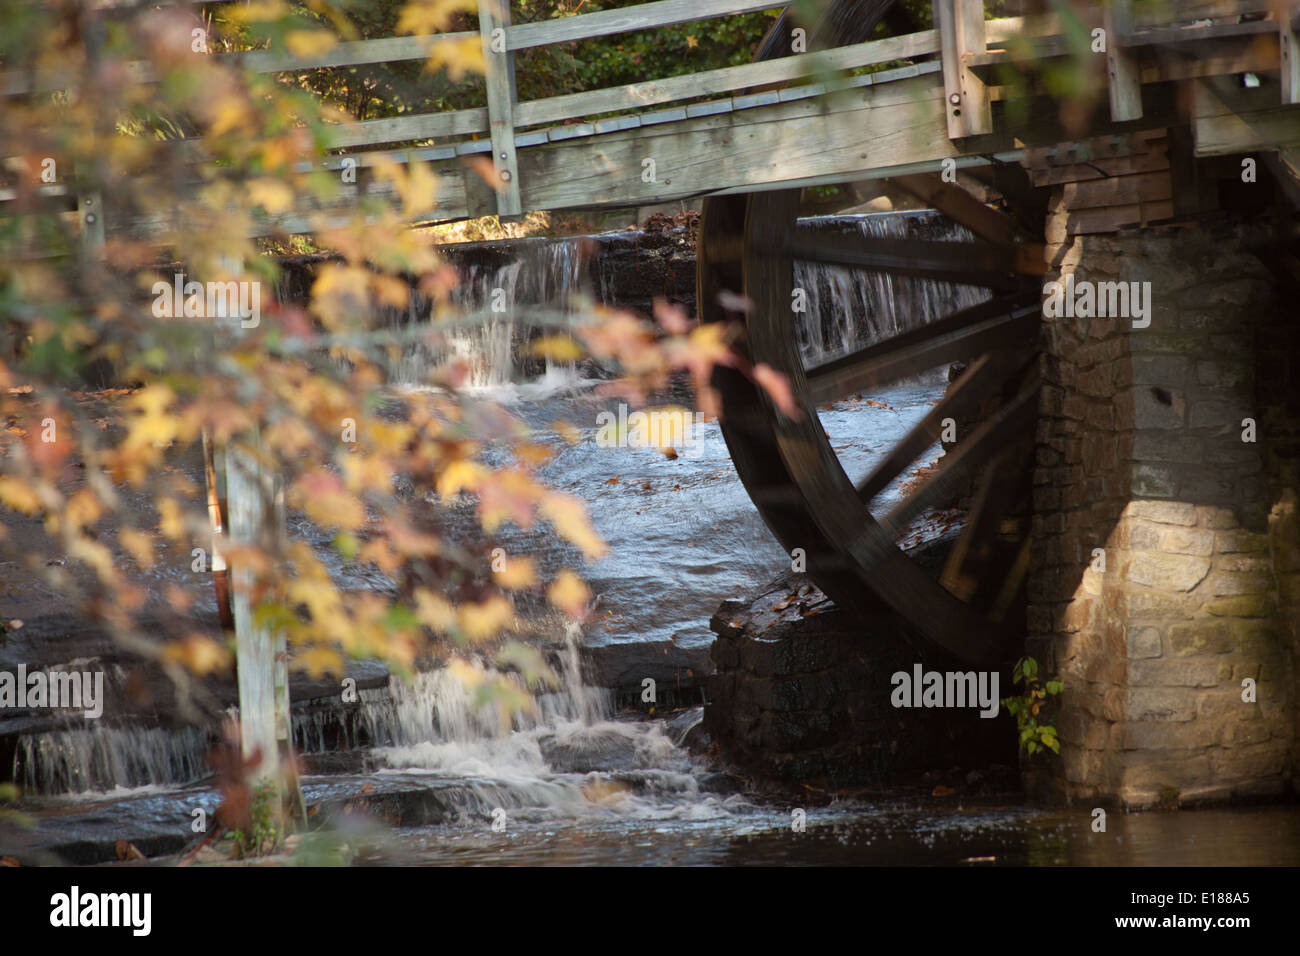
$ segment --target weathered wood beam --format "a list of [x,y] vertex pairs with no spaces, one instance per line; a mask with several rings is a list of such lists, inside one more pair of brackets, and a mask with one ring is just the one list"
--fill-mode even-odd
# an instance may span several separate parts
[[[963,360],[990,350],[1018,346],[1034,340],[1040,307],[1032,304],[1007,312],[993,308],[994,316],[986,319],[980,311],[968,310],[951,318],[947,326],[935,323],[921,330],[929,334],[918,341],[900,336],[888,342],[866,348],[808,370],[806,374],[809,398],[815,404],[822,404],[862,390],[889,383],[941,365]],[[951,319],[963,319],[967,324],[954,325]],[[971,322],[970,317],[978,317],[979,321]]]
[[1282,105],[1300,104],[1300,33],[1297,29],[1294,19],[1296,4],[1278,0],[1273,10],[1278,33],[1281,98]]
[[657,0],[622,8],[516,25],[508,31],[507,46],[510,51],[674,25],[696,21],[772,9],[771,0]]
[[497,179],[493,186],[497,194],[497,214],[505,218],[518,217],[522,212],[519,176],[514,129],[515,81],[513,55],[507,50],[506,35],[510,16],[508,4],[499,5],[497,0],[478,0],[480,32],[485,68],[488,122],[492,148],[492,159]]
[[1021,232],[1013,218],[980,201],[956,183],[945,182],[939,174],[922,174],[892,177],[893,182],[932,207],[965,226],[978,236],[995,244],[1013,244],[1021,237]]
[[858,497],[866,504],[881,493],[903,470],[917,459],[918,455],[939,440],[945,418],[962,414],[995,389],[998,379],[996,372],[1002,372],[1000,365],[992,354],[985,354],[974,360],[931,409],[911,430],[886,453],[857,485]]
[[1231,77],[1196,80],[1193,90],[1193,130],[1197,156],[1218,155],[1300,147],[1300,106],[1277,106],[1272,93],[1266,88],[1246,89],[1236,86]]
[[935,21],[939,26],[946,104],[945,115],[949,138],[954,139],[992,132],[992,119],[988,94],[984,81],[971,68],[969,57],[987,52],[983,0],[934,0]]
[[570,119],[629,110],[754,87],[815,77],[826,73],[916,57],[937,51],[937,32],[932,30],[812,53],[603,89],[521,102],[516,105],[516,123],[521,127],[555,123]]
[[1023,275],[1042,275],[1046,268],[1040,248],[1036,256],[1022,245],[998,245],[986,242],[949,242],[855,235],[835,235],[801,229],[788,241],[787,251],[796,258],[830,264],[888,271],[899,274],[1009,290],[1021,287]]
[[957,480],[969,473],[971,469],[989,461],[1002,451],[1006,444],[1027,433],[1031,433],[1037,413],[1037,404],[1040,381],[1035,374],[1027,384],[990,419],[976,428],[974,432],[940,460],[936,467],[913,493],[895,506],[880,524],[886,533],[894,536],[902,532],[908,524],[924,511],[942,501],[955,490]]
[[1133,30],[1132,0],[1111,0],[1104,6],[1104,24],[1106,48],[1109,102],[1112,121],[1118,122],[1134,120],[1142,117],[1141,77],[1136,54],[1127,47],[1127,37]]

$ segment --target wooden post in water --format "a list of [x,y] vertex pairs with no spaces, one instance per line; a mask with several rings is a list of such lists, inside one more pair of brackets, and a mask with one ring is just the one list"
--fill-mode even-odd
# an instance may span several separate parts
[[[260,764],[250,775],[255,783],[272,783],[284,796],[281,756],[290,754],[289,703],[286,641],[284,634],[256,622],[251,591],[252,573],[232,560],[230,569],[231,599],[236,642],[237,670],[242,753],[246,761],[260,753]],[[225,454],[229,538],[232,546],[259,545],[266,551],[284,531],[283,490],[279,475],[262,461],[260,433],[255,429],[230,444]],[[222,319],[219,331],[238,336],[244,334],[244,320],[238,315]],[[242,263],[234,263],[226,270],[232,275],[242,274]]]

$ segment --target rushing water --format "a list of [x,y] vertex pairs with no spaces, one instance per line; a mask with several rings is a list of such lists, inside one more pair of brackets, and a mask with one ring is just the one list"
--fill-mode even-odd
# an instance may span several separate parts
[[[471,387],[485,399],[502,401],[556,451],[540,475],[552,485],[582,496],[611,554],[583,571],[596,596],[592,624],[584,634],[550,621],[560,683],[526,705],[484,706],[480,688],[519,680],[478,662],[466,676],[438,669],[360,692],[360,705],[326,704],[294,712],[293,737],[301,754],[347,756],[342,772],[304,777],[304,797],[347,834],[360,862],[729,864],[734,863],[1297,863],[1300,831],[1295,814],[1281,811],[1116,815],[1108,834],[1092,834],[1088,812],[1042,813],[1018,806],[905,796],[795,808],[758,801],[682,745],[701,717],[699,709],[652,721],[616,714],[607,693],[584,684],[577,645],[658,640],[700,646],[711,640],[706,621],[722,599],[754,592],[789,561],[760,521],[738,480],[716,423],[702,423],[690,453],[672,459],[652,448],[600,447],[595,439],[600,414],[618,407],[593,391],[576,370],[519,360],[532,330],[519,317],[531,306],[564,310],[581,287],[580,240],[533,240],[517,243],[507,260],[467,267],[458,302],[467,311],[488,309],[495,294],[514,305],[503,317],[445,338],[440,347],[414,342],[403,353],[393,385],[411,387],[437,362],[459,357],[469,366]],[[162,852],[178,850],[194,808],[217,806],[201,757],[211,741],[201,731],[97,726],[26,737],[14,759],[26,790],[55,795],[29,805],[40,826],[21,839],[0,829],[0,844],[33,859],[68,857],[123,833]],[[817,321],[802,321],[797,333],[807,364],[817,363],[979,300],[980,293],[965,288],[801,263],[796,278]],[[852,478],[864,474],[942,394],[941,374],[831,405],[819,413],[833,445]],[[965,234],[928,213],[821,220],[817,229],[952,240]],[[547,533],[514,531],[502,543],[536,556],[545,573],[581,559]],[[402,817],[400,831],[358,830],[348,809],[371,801],[376,814]],[[408,311],[387,317],[395,327],[427,322],[427,306],[415,301]],[[347,586],[386,586],[386,582],[338,567]],[[583,440],[563,442],[551,426],[557,419],[575,424]],[[792,809],[806,811],[807,831],[791,828]],[[602,279],[590,294],[612,303],[612,291]]]

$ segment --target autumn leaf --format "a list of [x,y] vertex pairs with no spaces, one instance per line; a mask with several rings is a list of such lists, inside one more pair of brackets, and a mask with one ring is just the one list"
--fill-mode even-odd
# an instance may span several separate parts
[[804,416],[802,410],[795,401],[788,379],[782,374],[762,362],[753,367],[752,374],[755,383],[767,391],[772,400],[786,417],[793,421],[801,421]]
[[364,524],[366,517],[364,506],[358,498],[346,490],[339,478],[331,474],[318,471],[301,477],[294,483],[289,496],[290,503],[301,510],[316,523],[326,527],[352,531]]
[[164,648],[162,654],[163,660],[180,664],[199,677],[212,673],[229,670],[233,663],[233,658],[227,648],[206,635],[193,633],[178,641],[169,642]]
[[494,571],[494,579],[498,586],[508,590],[518,590],[532,587],[537,581],[535,564],[531,558],[521,556],[505,557],[503,570]]
[[338,43],[338,38],[333,34],[324,30],[290,30],[285,33],[285,46],[294,57],[312,57],[331,50]]
[[473,642],[480,642],[496,636],[501,630],[511,626],[514,622],[515,616],[514,608],[510,601],[503,596],[498,595],[479,603],[466,604],[458,607],[456,613],[458,625],[466,637]]
[[588,518],[581,500],[561,492],[550,492],[542,499],[539,510],[565,539],[579,548],[587,558],[593,560],[603,557],[607,551],[606,543],[597,535]]
[[590,599],[590,591],[578,575],[569,569],[562,569],[547,590],[547,597],[550,603],[564,612],[572,618],[580,620],[586,616],[588,603]]

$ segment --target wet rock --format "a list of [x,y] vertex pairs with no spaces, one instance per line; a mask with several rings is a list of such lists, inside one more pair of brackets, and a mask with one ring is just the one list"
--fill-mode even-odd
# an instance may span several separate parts
[[[927,670],[971,670],[913,640],[899,619],[884,610],[866,621],[835,607],[812,583],[799,575],[784,574],[749,602],[725,601],[710,624],[717,636],[710,654],[717,670],[707,683],[709,699],[701,728],[716,742],[723,761],[761,779],[831,788],[925,783],[968,792],[984,785],[983,777],[966,782],[965,773],[996,763],[1015,764],[1015,730],[1006,719],[983,719],[976,708],[894,709],[891,675],[920,663]],[[933,778],[921,776],[937,765],[958,767]],[[925,563],[942,565],[940,554],[928,555]]]
[[652,704],[642,699],[647,678],[654,680],[655,698],[653,705],[655,713],[702,705],[704,700],[704,682],[714,669],[708,646],[683,647],[672,641],[652,641],[603,644],[583,647],[584,678],[591,686],[612,689],[617,707],[649,714]]

